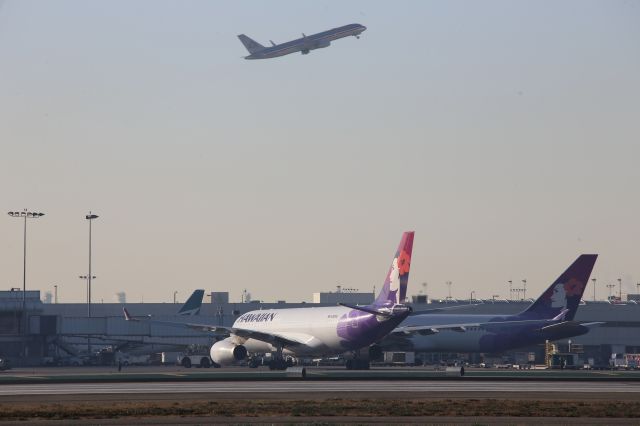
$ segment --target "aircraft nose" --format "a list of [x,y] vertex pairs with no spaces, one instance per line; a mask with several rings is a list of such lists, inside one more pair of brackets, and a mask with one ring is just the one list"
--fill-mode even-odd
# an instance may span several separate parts
[[361,32],[365,31],[367,28],[366,26],[361,26]]

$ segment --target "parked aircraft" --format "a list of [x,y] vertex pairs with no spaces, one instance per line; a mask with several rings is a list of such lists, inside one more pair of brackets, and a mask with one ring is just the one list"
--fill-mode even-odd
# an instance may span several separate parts
[[192,316],[199,315],[201,307],[204,294],[204,289],[199,289],[195,290],[178,312],[177,315],[182,316]]
[[[100,340],[105,344],[112,344],[119,351],[132,355],[143,355],[167,351],[181,351],[190,345],[169,343],[165,340],[161,338],[153,338],[145,336],[136,337],[120,336],[115,337],[111,336],[98,336],[92,335],[92,339]],[[187,300],[180,308],[175,316],[184,317],[193,317],[199,315],[205,290],[201,289],[196,289]]]
[[359,39],[361,33],[366,30],[365,26],[355,23],[308,36],[303,33],[303,37],[298,39],[280,44],[276,44],[271,40],[271,46],[266,47],[255,41],[243,34],[237,36],[251,55],[244,58],[246,59],[266,59],[278,57],[297,52],[307,54],[312,50],[329,47],[331,43],[331,41],[350,36],[354,36]]
[[[404,304],[407,288],[414,236],[414,232],[405,232],[395,253],[381,291],[373,303],[365,306],[350,306],[294,308],[259,310],[248,312],[238,317],[231,327],[202,324],[181,324],[158,321],[154,322],[170,325],[183,326],[230,336],[213,344],[210,350],[211,359],[218,365],[229,365],[246,359],[251,354],[272,353],[271,369],[283,369],[287,367],[286,356],[303,357],[328,357],[365,348],[384,337],[401,323],[410,314],[410,308]],[[368,358],[356,358],[349,360],[347,368],[368,368]],[[124,309],[126,320],[136,320],[128,312]]]
[[495,353],[512,349],[585,334],[591,327],[603,324],[599,322],[583,323],[573,321],[596,259],[598,255],[584,254],[579,257],[533,304],[521,313],[512,315],[439,314],[435,313],[411,315],[377,346],[372,349],[376,352],[394,350],[407,350],[419,352],[474,352]]

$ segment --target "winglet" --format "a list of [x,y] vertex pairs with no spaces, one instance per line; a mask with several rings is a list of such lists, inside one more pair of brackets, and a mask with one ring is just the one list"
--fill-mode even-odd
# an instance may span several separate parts
[[124,315],[126,321],[135,321],[135,319],[133,318],[125,307],[123,307],[123,311]]
[[[136,317],[132,316],[124,306],[123,309],[123,310],[126,322],[127,321],[141,321]],[[147,318],[149,318],[152,316],[148,315]]]

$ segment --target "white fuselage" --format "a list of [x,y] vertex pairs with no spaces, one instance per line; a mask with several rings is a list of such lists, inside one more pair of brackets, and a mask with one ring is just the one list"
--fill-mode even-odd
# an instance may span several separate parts
[[[303,342],[298,348],[285,348],[283,352],[292,355],[321,355],[341,353],[346,350],[340,345],[341,338],[337,333],[339,319],[347,314],[351,309],[344,307],[311,307],[309,308],[275,309],[252,311],[244,314],[235,321],[233,327],[281,335],[286,338]],[[230,339],[236,344],[243,344],[249,353],[268,353],[276,350],[275,346],[266,342],[250,338],[246,339],[236,336],[231,336]]]
[[[373,321],[374,315],[344,307],[320,307],[260,310],[248,312],[239,317],[234,323],[233,328],[261,332],[278,336],[299,344],[283,346],[283,354],[298,356],[326,356],[340,354],[351,350],[360,342],[367,341],[362,347],[372,343],[378,337],[377,330],[382,328],[379,323],[383,322],[387,319],[379,317]],[[226,340],[238,345],[243,345],[250,354],[262,354],[277,351],[276,345],[258,339],[242,337],[238,335],[232,335]],[[371,326],[374,321],[379,326]]]

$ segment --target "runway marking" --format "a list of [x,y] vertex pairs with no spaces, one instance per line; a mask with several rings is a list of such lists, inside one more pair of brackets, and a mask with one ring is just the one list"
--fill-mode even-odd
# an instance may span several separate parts
[[501,393],[512,393],[516,392],[539,393],[559,392],[577,396],[582,393],[640,393],[640,383],[596,383],[591,386],[576,383],[520,382],[431,382],[399,381],[395,382],[379,381],[353,381],[349,382],[339,381],[316,382],[308,381],[282,382],[230,382],[164,383],[101,383],[61,384],[38,384],[4,385],[0,387],[0,395],[89,394],[122,394],[141,393],[154,394],[177,393],[223,393],[227,394],[258,393],[270,394],[295,393],[370,393],[374,392],[395,393],[431,393],[452,392]]

